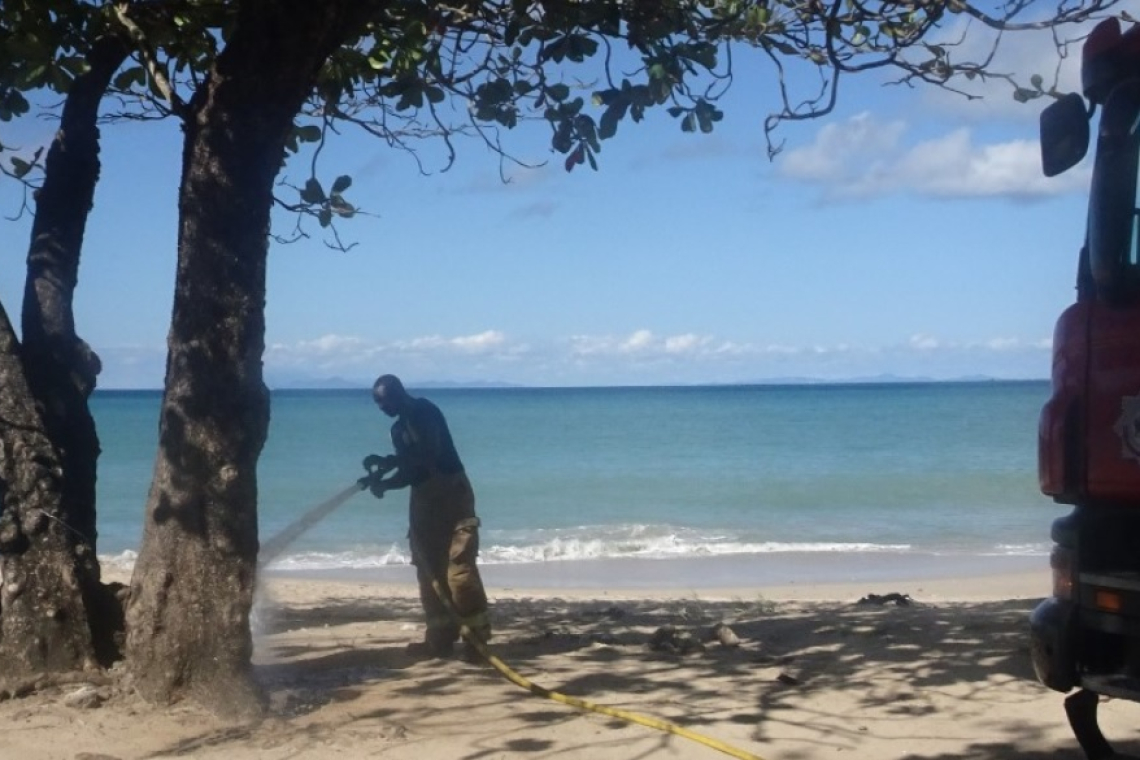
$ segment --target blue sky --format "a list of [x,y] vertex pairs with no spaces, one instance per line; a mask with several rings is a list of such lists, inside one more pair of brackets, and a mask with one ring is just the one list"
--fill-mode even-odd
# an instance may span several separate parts
[[[762,119],[777,106],[771,69],[757,57],[737,56],[737,81],[723,105],[726,116],[712,135],[685,135],[664,112],[637,124],[623,122],[616,137],[604,144],[599,173],[582,166],[567,175],[541,130],[505,136],[517,155],[546,165],[530,169],[508,166],[509,184],[500,182],[497,159],[479,142],[462,142],[456,167],[442,174],[438,150],[424,145],[425,177],[410,158],[374,140],[350,134],[326,151],[323,176],[353,175],[350,199],[371,214],[343,226],[341,235],[357,244],[347,253],[327,249],[321,238],[270,248],[266,375],[271,387],[323,383],[334,378],[363,386],[385,371],[410,381],[497,381],[535,386],[750,382],[784,378],[851,379],[877,376],[1043,378],[1049,375],[1051,333],[1056,316],[1072,300],[1076,258],[1084,232],[1086,168],[1047,181],[1040,173],[1036,136],[1041,101],[1018,105],[1004,87],[987,86],[984,101],[969,101],[927,88],[886,87],[872,76],[847,79],[835,114],[780,129],[786,150],[771,163],[765,153]],[[78,330],[104,358],[103,388],[161,387],[173,286],[180,140],[175,123],[121,123],[104,127],[103,175],[88,229],[76,302]],[[12,318],[18,316],[30,219],[0,226],[0,297]],[[1053,72],[1049,37],[1017,35],[1007,38],[1005,65],[1025,74]],[[50,137],[50,124],[3,125],[3,143],[31,146]],[[0,186],[0,208],[10,216],[17,202],[12,185]],[[1075,90],[1075,70],[1064,68],[1061,87]],[[274,230],[287,235],[293,220],[280,216]],[[296,163],[288,175],[299,182],[305,168]]]

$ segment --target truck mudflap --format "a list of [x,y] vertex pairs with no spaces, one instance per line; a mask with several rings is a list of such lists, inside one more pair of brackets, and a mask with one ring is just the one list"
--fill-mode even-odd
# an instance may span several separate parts
[[1108,760],[1116,756],[1113,749],[1099,728],[1097,717],[1100,696],[1094,691],[1083,688],[1066,698],[1064,704],[1066,714],[1078,743],[1089,760]]
[[1050,689],[1066,693],[1076,686],[1078,681],[1075,646],[1076,605],[1069,601],[1051,597],[1039,603],[1030,616],[1030,650],[1033,667],[1039,681]]
[[1075,737],[1088,760],[1109,760],[1117,756],[1099,728],[1097,713],[1101,694],[1140,701],[1140,680],[1122,673],[1097,675],[1087,671],[1087,663],[1078,663],[1081,631],[1090,620],[1081,618],[1078,605],[1068,600],[1051,597],[1041,602],[1030,615],[1030,644],[1032,663],[1038,679],[1049,688],[1068,694],[1076,686],[1082,687],[1067,696],[1064,703],[1065,712]]

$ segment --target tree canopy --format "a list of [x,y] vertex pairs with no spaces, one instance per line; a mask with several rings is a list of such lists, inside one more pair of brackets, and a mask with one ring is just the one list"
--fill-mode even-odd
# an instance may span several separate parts
[[[531,120],[548,124],[551,144],[568,171],[584,163],[596,169],[603,142],[615,135],[622,121],[640,122],[650,108],[663,108],[683,131],[709,133],[724,116],[718,101],[731,86],[741,47],[757,51],[772,68],[772,111],[765,124],[771,156],[782,146],[773,136],[781,123],[824,116],[833,109],[845,76],[885,69],[897,84],[925,83],[965,93],[958,81],[996,79],[1009,82],[1011,95],[1025,101],[1053,91],[1044,73],[993,70],[993,54],[1006,32],[1053,28],[1061,55],[1070,37],[1065,27],[1109,12],[1120,0],[1060,1],[1049,9],[1028,0],[1000,2],[856,2],[846,0],[564,0],[562,1],[361,2],[359,27],[324,62],[288,143],[290,152],[319,147],[345,128],[357,128],[415,156],[419,141],[434,137],[444,142],[449,162],[455,159],[457,137],[476,137],[510,159],[503,132]],[[130,40],[134,53],[111,81],[106,118],[154,118],[182,113],[226,41],[242,8],[254,13],[256,4],[213,0],[86,2],[79,0],[22,1],[0,9],[0,122],[28,113],[28,93],[46,89],[62,95],[89,64],[85,55],[102,35],[123,35]],[[292,196],[277,199],[287,208],[315,217],[323,227],[356,212],[346,197],[351,177],[317,177],[314,160]],[[0,144],[0,170],[16,178],[32,177],[42,158]],[[964,48],[962,42],[981,29],[993,31],[989,46]]]

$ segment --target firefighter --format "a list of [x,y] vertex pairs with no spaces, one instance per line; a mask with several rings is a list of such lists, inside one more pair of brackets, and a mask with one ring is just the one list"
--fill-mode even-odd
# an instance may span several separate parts
[[[410,486],[409,509],[409,540],[427,626],[424,641],[408,645],[410,655],[442,658],[451,654],[461,630],[432,584],[434,578],[465,625],[484,642],[490,637],[487,596],[476,564],[479,520],[475,512],[475,497],[442,412],[431,401],[410,395],[395,375],[381,375],[373,384],[373,399],[383,413],[396,419],[390,430],[395,454],[385,457],[371,455],[364,460],[365,469],[378,473],[366,483],[375,497],[382,497],[386,491]],[[467,643],[467,656],[474,657],[476,649]],[[390,470],[388,477],[379,477]]]

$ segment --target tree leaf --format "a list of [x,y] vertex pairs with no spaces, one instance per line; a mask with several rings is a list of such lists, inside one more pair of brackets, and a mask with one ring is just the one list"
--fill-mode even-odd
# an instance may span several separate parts
[[572,171],[575,165],[582,163],[583,158],[582,155],[583,149],[580,144],[575,150],[568,155],[564,162],[564,167],[567,172]]
[[341,194],[352,185],[352,178],[348,175],[340,175],[335,180],[331,188],[331,194]]
[[13,173],[16,178],[21,178],[28,174],[32,168],[32,164],[19,158],[13,157],[9,160],[13,168]]
[[570,126],[568,122],[562,122],[558,126],[552,139],[552,147],[560,153],[566,153],[571,149],[572,141]]
[[316,142],[320,140],[322,132],[320,127],[315,125],[305,125],[307,126],[296,127],[294,131],[299,141],[304,142]]
[[28,112],[29,108],[29,104],[22,94],[14,90],[9,90],[0,97],[0,121],[9,121],[13,118],[20,116]]
[[135,85],[143,85],[145,82],[145,75],[143,69],[139,66],[134,66],[119,73],[113,80],[113,85],[116,89],[123,90],[128,90]]
[[338,194],[333,194],[330,198],[329,205],[329,209],[334,213],[342,217],[349,218],[353,216],[356,210],[354,206]]
[[598,135],[599,139],[608,139],[614,136],[617,130],[618,124],[625,110],[624,104],[613,104],[601,115],[599,124]]
[[311,177],[306,182],[305,186],[300,192],[300,197],[303,202],[310,204],[322,203],[327,199],[320,183],[315,177]]

